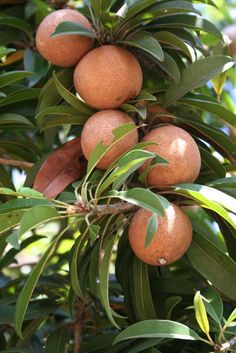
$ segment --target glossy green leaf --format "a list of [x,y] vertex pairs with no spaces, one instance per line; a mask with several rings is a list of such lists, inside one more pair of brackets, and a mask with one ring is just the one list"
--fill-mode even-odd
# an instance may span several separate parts
[[176,85],[179,84],[181,76],[179,67],[178,66],[176,62],[172,57],[172,56],[164,52],[164,60],[162,63],[161,61],[157,61],[158,64],[165,73],[173,80]]
[[168,320],[145,320],[131,325],[120,333],[113,342],[113,345],[121,341],[129,339],[140,338],[165,338],[189,340],[199,340],[200,336],[190,328],[180,323]]
[[3,15],[3,13],[1,13],[0,16],[0,25],[13,27],[18,29],[24,32],[31,38],[32,38],[31,35],[32,29],[29,23],[26,21],[20,18],[11,16]]
[[167,92],[166,91],[164,106],[168,106],[172,104],[181,98],[190,91],[206,84],[208,81],[219,73],[224,71],[230,68],[234,63],[230,57],[224,56],[210,56],[199,60],[187,66],[187,68],[182,71],[181,78],[179,84],[171,85]]
[[156,314],[153,302],[150,286],[148,271],[148,265],[141,261],[135,256],[133,262],[132,275],[134,292],[133,293],[133,299],[132,301],[134,306],[136,318],[137,320],[154,319],[156,318]]
[[217,159],[209,152],[204,148],[199,147],[199,148],[201,155],[202,160],[202,164],[205,164],[214,175],[214,177],[219,178],[221,178],[225,176],[226,172],[223,165],[220,163],[218,159]]
[[171,315],[173,310],[182,300],[183,299],[179,296],[172,296],[168,298],[167,298],[164,304],[164,310],[166,319],[169,320],[171,319]]
[[49,201],[45,199],[30,199],[19,198],[11,200],[10,200],[1,205],[0,206],[0,214],[4,214],[9,212],[18,210],[27,209],[32,207],[36,205],[51,205],[53,204]]
[[7,213],[1,214],[0,215],[0,234],[15,227],[15,226],[19,225],[20,222],[25,212],[26,211],[19,210],[15,210],[17,211],[11,211]]
[[146,209],[156,214],[163,216],[164,214],[164,209],[168,207],[169,205],[168,201],[158,195],[147,189],[139,188],[133,188],[126,191],[114,192],[116,191],[109,193],[112,195],[118,198],[126,201],[138,206]]
[[91,38],[95,38],[95,36],[94,32],[83,26],[79,23],[77,22],[67,21],[63,21],[57,26],[54,32],[54,33],[51,34],[50,37],[57,37],[63,35],[74,35],[85,36]]
[[203,290],[202,289],[201,296],[202,298],[207,312],[211,317],[212,319],[220,324],[222,319],[223,311],[223,302],[220,296],[216,291],[209,287]]
[[41,274],[44,270],[49,259],[54,252],[57,245],[67,228],[61,232],[50,245],[42,256],[39,261],[30,274],[17,300],[15,311],[15,320],[14,318],[15,325],[15,329],[19,337],[23,338],[22,333],[22,326],[28,305],[38,280]]
[[36,205],[26,212],[22,218],[21,221],[19,232],[20,236],[24,234],[34,228],[35,228],[40,225],[51,220],[57,219],[59,215],[57,211],[53,208],[49,206],[37,205]]
[[10,125],[15,127],[19,126],[26,127],[33,127],[33,124],[27,119],[25,117],[18,114],[12,113],[3,113],[5,114],[0,114],[0,125],[6,126]]
[[158,228],[158,221],[157,217],[155,213],[154,212],[150,218],[149,218],[146,231],[145,240],[145,248],[149,246],[150,245],[152,240],[155,235]]
[[79,112],[83,114],[90,115],[92,115],[94,112],[95,111],[90,108],[78,98],[74,95],[62,85],[62,84],[58,79],[56,74],[54,71],[53,76],[53,78],[56,88],[58,92],[61,96],[68,104],[74,108]]
[[183,53],[185,53],[191,60],[192,56],[191,52],[187,44],[176,35],[170,32],[166,31],[160,31],[155,34],[155,38],[161,43],[167,44],[172,46],[172,47],[180,49]]
[[141,32],[138,32],[133,35],[127,37],[123,40],[117,43],[119,43],[124,44],[130,46],[135,47],[142,50],[152,56],[156,59],[160,61],[164,61],[164,54],[162,49],[157,39],[155,39],[152,35],[147,32],[139,31]]
[[46,352],[44,353],[52,353],[50,352],[57,353],[65,353],[67,345],[69,344],[71,334],[69,329],[66,325],[65,327],[58,328],[58,329],[54,331],[48,336],[44,351]]
[[30,77],[34,75],[34,73],[33,72],[25,71],[9,71],[11,72],[6,72],[1,74],[0,77],[0,88],[7,86],[13,83],[23,79],[27,77]]
[[226,327],[230,325],[232,322],[236,320],[236,307],[229,316],[225,324]]
[[195,234],[191,245],[187,253],[190,262],[193,266],[195,270],[201,274],[206,280],[211,282],[213,286],[226,296],[228,298],[234,300],[236,299],[236,264],[233,260],[214,244],[203,236],[199,234]]
[[37,88],[24,88],[26,89],[22,89],[19,91],[14,92],[9,95],[5,98],[0,101],[0,107],[12,104],[18,102],[30,100],[38,98],[40,90]]
[[195,294],[194,298],[194,302],[195,316],[198,323],[202,331],[208,336],[209,336],[209,323],[206,311],[203,300],[202,300],[200,292],[199,291]]

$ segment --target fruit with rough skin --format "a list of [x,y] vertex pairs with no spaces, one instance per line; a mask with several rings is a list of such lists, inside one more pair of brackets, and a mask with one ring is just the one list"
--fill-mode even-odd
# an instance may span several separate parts
[[68,67],[76,65],[85,54],[93,48],[93,40],[89,37],[78,35],[63,35],[55,37],[50,37],[51,34],[55,32],[56,27],[62,22],[67,21],[76,22],[79,24],[92,31],[91,25],[87,18],[77,11],[69,9],[61,9],[53,12],[44,18],[44,19],[40,24],[37,30],[36,37],[36,45],[38,50],[43,57],[47,60],[56,65],[63,67]]
[[150,244],[145,248],[145,243],[146,231],[149,219],[151,217],[152,213],[146,209],[140,208],[133,217],[130,224],[128,237],[132,249],[137,257],[145,263],[158,266],[171,264],[181,258],[190,246],[192,239],[192,225],[187,215],[183,212],[181,208],[170,202],[170,206],[165,211],[164,217],[158,216],[158,228]]
[[[113,141],[114,137],[113,130],[124,124],[131,123],[133,122],[131,118],[126,114],[120,111],[116,110],[105,110],[96,113],[90,117],[84,126],[82,131],[81,140],[82,150],[86,159],[88,160],[92,152],[98,143],[102,141],[105,146],[109,146]],[[133,130],[128,134],[124,136],[121,140],[117,141],[113,147],[103,156],[96,166],[101,169],[107,169],[111,164],[114,161],[138,142],[138,135],[137,130]]]
[[230,38],[231,42],[229,45],[229,49],[231,57],[236,55],[236,27],[235,23],[224,28],[223,31],[226,35]]
[[[201,166],[201,158],[198,146],[190,134],[181,128],[173,125],[165,125],[152,130],[142,139],[142,142],[147,142],[152,141],[158,143],[145,149],[149,151],[154,152],[159,156],[167,160],[170,164],[164,165],[159,164],[151,168],[147,175],[147,184],[161,189],[175,184],[184,183],[191,183],[195,181],[199,174]],[[139,169],[139,173],[141,173],[148,167],[151,162],[151,160],[144,163]]]
[[74,73],[74,85],[81,98],[90,106],[101,110],[119,108],[122,104],[138,95],[141,89],[143,80],[142,71],[139,63],[135,57],[127,49],[112,45],[105,45],[94,49],[84,56],[77,66]]

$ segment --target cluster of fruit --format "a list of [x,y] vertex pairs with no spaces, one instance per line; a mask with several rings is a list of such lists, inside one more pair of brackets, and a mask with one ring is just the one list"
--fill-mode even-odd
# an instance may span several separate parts
[[[78,35],[73,35],[50,37],[60,23],[66,21],[76,22],[92,31],[92,27],[88,20],[77,11],[66,9],[53,12],[44,19],[37,30],[36,43],[38,49],[42,56],[56,65],[65,67],[77,65],[74,72],[74,85],[79,96],[90,106],[99,110],[88,119],[82,131],[81,142],[83,153],[87,160],[97,144],[102,141],[105,146],[109,146],[114,139],[113,130],[124,124],[134,123],[130,116],[118,110],[122,104],[136,97],[142,89],[143,76],[141,67],[135,56],[126,49],[115,45],[108,44],[93,48],[93,39]],[[167,165],[156,164],[147,172],[147,182],[149,186],[158,189],[164,189],[176,184],[186,182],[194,182],[200,172],[201,159],[198,147],[193,138],[183,129],[170,124],[164,124],[148,132],[143,138],[143,142],[153,142],[157,143],[146,148],[148,150],[169,161]],[[171,203],[166,210],[164,217],[158,217],[158,229],[149,247],[144,247],[147,226],[151,213],[144,209],[139,209],[132,218],[129,230],[129,239],[132,249],[139,258],[145,262],[154,265],[163,265],[171,263],[178,259],[185,253],[191,242],[192,236],[192,229],[190,220],[179,207]],[[117,142],[103,157],[96,166],[101,169],[107,169],[111,163],[139,142],[136,128]],[[140,174],[150,165],[151,161],[143,164],[139,170]]]

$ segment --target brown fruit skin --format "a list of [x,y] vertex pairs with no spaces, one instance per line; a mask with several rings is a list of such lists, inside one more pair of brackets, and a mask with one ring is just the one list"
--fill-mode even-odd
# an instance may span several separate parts
[[149,218],[151,217],[152,213],[145,209],[140,208],[133,217],[130,224],[128,236],[131,247],[137,257],[147,264],[159,266],[171,264],[181,258],[190,246],[192,239],[192,226],[189,219],[181,209],[181,208],[170,202],[170,206],[165,211],[164,217],[157,216],[158,220],[158,228],[150,244],[145,249],[145,245],[146,230]]
[[[165,125],[150,131],[142,140],[142,142],[152,141],[157,143],[157,145],[151,146],[146,148],[147,151],[155,152],[160,156],[168,161],[169,165],[157,165],[150,170],[147,175],[147,181],[150,186],[154,186],[161,189],[175,184],[193,182],[198,177],[201,166],[201,156],[197,145],[191,135],[181,128],[171,125]],[[151,161],[147,161],[139,168],[139,172],[141,173],[147,168]]]
[[235,56],[236,54],[236,25],[232,24],[224,28],[223,31],[231,40],[232,41],[229,46],[230,55],[233,56]]
[[[97,144],[102,141],[105,146],[109,146],[112,142],[114,138],[113,130],[122,125],[133,122],[131,118],[128,115],[117,110],[105,110],[96,113],[90,117],[84,126],[82,131],[81,140],[82,150],[86,159],[88,160],[92,152]],[[114,161],[138,142],[138,134],[136,129],[125,136],[112,147],[97,164],[96,167],[102,169],[107,169],[111,164]]]
[[92,30],[91,24],[89,22],[82,14],[75,10],[67,9],[61,9],[53,12],[44,18],[44,19],[40,24],[37,30],[36,37],[36,46],[41,55],[47,60],[56,65],[63,67],[68,67],[76,65],[79,61],[88,51],[92,49],[93,45],[93,40],[87,37],[78,35],[72,35],[60,36],[53,38],[49,37],[54,32],[56,28],[61,22],[68,21],[76,22],[82,25],[88,29]]
[[140,65],[135,57],[130,52],[123,48],[112,45],[104,45],[91,51],[80,61],[75,70],[74,75],[74,85],[78,93],[85,102],[92,107],[102,110],[118,108],[125,102],[132,98],[136,97],[139,93],[141,89],[143,80],[142,71]]

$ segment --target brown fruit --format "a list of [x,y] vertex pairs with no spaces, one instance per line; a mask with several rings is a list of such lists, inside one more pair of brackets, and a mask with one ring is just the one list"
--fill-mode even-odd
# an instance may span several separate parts
[[104,45],[91,51],[80,61],[75,70],[74,75],[74,84],[78,93],[87,104],[98,109],[111,109],[120,107],[125,102],[132,98],[136,97],[140,92],[142,85],[142,71],[140,65],[135,57],[130,52],[123,48],[112,45]]
[[223,29],[223,31],[231,40],[231,42],[229,46],[230,55],[233,56],[235,56],[236,54],[236,25],[232,24]]
[[[181,128],[171,125],[165,125],[150,131],[142,140],[142,142],[152,141],[157,143],[157,145],[151,146],[146,148],[147,151],[155,152],[160,156],[168,161],[169,165],[157,165],[150,170],[147,175],[147,181],[149,185],[161,188],[170,186],[176,184],[188,182],[193,182],[199,175],[201,164],[201,156],[197,145],[191,135]],[[151,161],[147,161],[140,167],[139,172],[141,173],[147,168]]]
[[48,15],[44,19],[40,24],[37,31],[36,36],[36,45],[38,50],[43,57],[54,64],[63,67],[69,67],[77,64],[82,57],[93,47],[93,40],[85,36],[75,35],[71,35],[59,36],[53,38],[49,36],[54,32],[56,28],[61,22],[68,21],[76,22],[80,24],[88,29],[92,30],[91,24],[89,22],[82,14],[75,10],[67,9],[63,9],[61,10],[55,11]]
[[[128,115],[117,110],[105,110],[96,113],[90,117],[84,126],[82,131],[81,140],[82,150],[86,159],[89,159],[91,153],[99,142],[103,142],[104,146],[109,146],[112,142],[114,138],[113,130],[122,125],[133,122],[131,118]],[[137,130],[134,130],[117,142],[102,158],[98,163],[97,167],[101,169],[107,169],[111,164],[114,161],[138,142],[138,135]]]
[[145,209],[139,209],[132,218],[129,229],[129,241],[132,249],[137,257],[146,263],[158,266],[171,264],[182,257],[187,250],[191,243],[192,237],[192,228],[190,220],[180,208],[172,203],[170,205],[165,211],[164,217],[157,216],[158,220],[158,228],[150,244],[145,248],[145,240],[148,221],[152,213]]

